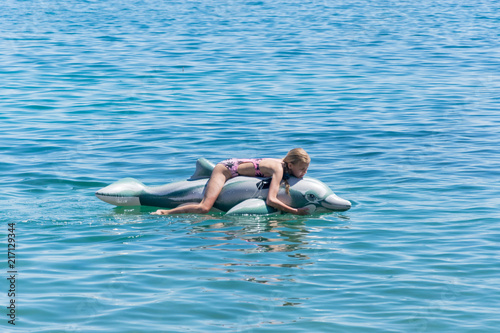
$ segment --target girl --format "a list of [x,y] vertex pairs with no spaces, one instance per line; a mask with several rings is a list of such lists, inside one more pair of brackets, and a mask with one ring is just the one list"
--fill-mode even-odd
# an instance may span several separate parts
[[272,177],[266,202],[270,206],[279,210],[290,213],[300,215],[307,215],[309,212],[307,208],[293,208],[280,201],[277,196],[282,179],[286,185],[286,192],[289,193],[289,185],[287,179],[290,174],[298,178],[303,178],[306,173],[310,162],[310,158],[303,148],[296,148],[289,151],[284,160],[270,158],[256,159],[228,159],[217,164],[214,168],[205,189],[204,197],[200,203],[185,204],[170,210],[159,210],[151,214],[159,215],[189,213],[196,213],[203,214],[208,213],[214,204],[222,189],[226,181],[231,178],[236,176],[267,177]]

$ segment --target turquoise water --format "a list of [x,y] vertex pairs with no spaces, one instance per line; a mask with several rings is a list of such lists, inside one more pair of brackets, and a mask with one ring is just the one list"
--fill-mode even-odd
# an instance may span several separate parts
[[[3,256],[0,287],[1,329],[5,332],[494,332],[500,327],[499,207],[500,73],[499,3],[492,1],[337,1],[333,0],[221,1],[1,1],[0,17],[0,169]],[[306,149],[312,157],[309,175],[325,182],[340,196],[352,201],[354,207],[346,212],[299,217],[295,216],[228,218],[220,215],[163,217],[149,215],[153,208],[115,208],[96,199],[93,192],[123,177],[134,177],[149,185],[160,185],[190,177],[199,156],[215,162],[230,157],[280,157],[297,145]],[[8,267],[8,223],[15,223],[15,267]],[[15,326],[7,322],[11,299],[15,301]],[[15,297],[9,296],[9,276],[15,270]]]

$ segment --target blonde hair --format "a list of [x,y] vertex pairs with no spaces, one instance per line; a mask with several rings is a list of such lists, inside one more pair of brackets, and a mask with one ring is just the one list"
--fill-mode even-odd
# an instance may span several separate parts
[[291,150],[290,150],[283,160],[284,163],[284,176],[283,180],[285,184],[285,189],[287,194],[289,194],[289,190],[290,186],[288,181],[288,177],[285,177],[285,174],[289,173],[288,163],[295,164],[293,165],[300,163],[305,163],[309,164],[311,160],[309,156],[304,149],[300,148],[295,148]]
[[286,156],[283,160],[284,162],[289,163],[296,164],[301,162],[306,163],[310,163],[311,160],[309,156],[304,149],[300,148],[295,148],[291,150],[290,150]]

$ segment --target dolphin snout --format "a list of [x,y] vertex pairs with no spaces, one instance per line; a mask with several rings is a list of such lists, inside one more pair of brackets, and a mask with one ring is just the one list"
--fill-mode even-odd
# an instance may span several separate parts
[[331,194],[320,204],[324,207],[331,210],[340,211],[345,211],[351,208],[351,204],[350,201],[343,199],[339,197],[335,194]]

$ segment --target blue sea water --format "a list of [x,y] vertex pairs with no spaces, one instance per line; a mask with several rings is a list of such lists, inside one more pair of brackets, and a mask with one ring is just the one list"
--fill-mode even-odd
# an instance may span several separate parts
[[[500,4],[494,0],[389,1],[289,0],[263,1],[39,0],[27,1],[0,0],[0,160],[2,244],[0,296],[2,332],[498,332],[500,300],[499,154],[500,128]],[[150,216],[152,208],[116,208],[98,200],[93,192],[121,178],[134,177],[152,186],[189,178],[197,158],[205,157],[214,162],[230,157],[282,157],[293,147],[304,147],[313,158],[308,174],[325,182],[340,196],[353,201],[351,211],[300,217],[291,215],[229,218],[221,215]],[[10,267],[8,245],[15,243],[15,265]],[[9,324],[9,305],[15,300],[15,325]],[[8,241],[9,225],[15,224],[15,239]],[[7,280],[15,270],[15,284]]]

